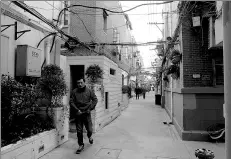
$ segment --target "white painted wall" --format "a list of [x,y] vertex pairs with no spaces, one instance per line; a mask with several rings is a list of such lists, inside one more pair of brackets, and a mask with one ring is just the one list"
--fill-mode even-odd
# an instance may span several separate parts
[[222,20],[222,16],[220,16],[217,20],[216,18],[215,25],[215,45],[216,45],[223,41],[223,27]]
[[[215,45],[216,45],[223,41],[223,28],[222,17],[222,13],[215,21]],[[216,1],[216,6],[217,12],[220,12],[222,10],[222,6],[223,2],[221,1]]]
[[[19,38],[19,39],[15,41],[14,36],[14,30],[15,30],[13,26],[7,29],[0,34],[8,38],[8,42],[9,44],[8,46],[2,45],[4,46],[1,46],[1,57],[2,56],[8,59],[1,59],[2,66],[7,66],[7,68],[3,68],[2,70],[5,73],[9,72],[10,75],[14,77],[15,71],[15,50],[18,44],[19,45],[28,45],[37,48],[37,45],[40,40],[45,36],[45,34],[41,32],[22,23],[18,22],[18,31],[30,29],[31,31],[26,33]],[[12,24],[16,21],[15,20],[7,16],[3,15],[1,15],[1,24],[7,25],[8,24]],[[41,65],[42,65],[44,58],[44,50],[45,48],[44,41],[43,41],[38,48],[42,50],[41,57]],[[4,55],[2,55],[2,54],[6,54]],[[4,51],[7,50],[9,51]]]
[[[3,6],[3,8],[8,10],[13,14],[23,18],[28,20],[36,25],[45,29],[44,31],[41,31],[33,28],[19,21],[19,19],[14,19],[3,14],[1,14],[1,24],[3,25],[14,24],[16,20],[17,22],[17,31],[30,30],[32,31],[28,32],[27,32],[18,39],[16,40],[14,39],[15,33],[15,29],[13,25],[1,33],[1,39],[3,39],[5,43],[9,43],[7,45],[3,45],[1,48],[1,57],[3,57],[1,60],[1,65],[4,68],[0,70],[4,73],[8,73],[12,76],[14,77],[15,73],[15,51],[17,47],[17,45],[29,45],[29,46],[37,48],[37,45],[42,38],[47,35],[47,31],[53,31],[50,27],[43,23],[35,17],[22,9],[18,7],[11,2],[7,1],[3,1],[5,2],[1,2]],[[59,1],[54,2],[54,8],[55,7],[59,9],[54,10],[53,6],[48,7],[48,3],[53,3],[51,0],[47,3],[44,1],[25,1],[25,3],[38,11],[44,16],[50,20],[54,17],[58,15],[59,10],[62,6],[59,4],[63,4]],[[45,48],[51,43],[50,39],[46,39],[39,45],[38,49],[42,50],[41,57],[41,61],[40,63],[41,67],[45,57],[46,52],[50,51],[50,49]],[[50,56],[54,56],[54,51],[58,53],[57,49],[59,49],[59,45],[56,45],[53,50],[53,55],[51,52]],[[50,41],[48,45],[45,45],[46,41]],[[56,58],[59,62],[59,55],[57,55]]]
[[168,14],[164,14],[163,17],[164,19],[163,20],[165,24],[163,25],[164,29],[164,39],[169,36],[172,37],[176,28],[178,20],[178,14],[177,14],[173,12],[177,10],[177,6],[179,2],[180,1],[174,1],[174,2],[167,4],[164,5],[164,12],[169,12]]
[[[101,105],[97,106],[95,114],[95,121],[98,126],[101,127],[109,122],[114,118],[120,114],[120,108],[118,107],[118,103],[122,104],[121,103],[122,95],[122,90],[121,92],[122,86],[122,73],[120,68],[118,68],[118,65],[107,58],[103,56],[70,56],[72,57],[67,57],[67,77],[66,79],[69,87],[71,86],[70,71],[70,65],[84,65],[85,67],[85,72],[90,65],[95,64],[99,65],[104,71],[103,79],[104,91],[105,92],[109,92],[109,96],[108,109],[105,109],[105,101],[102,101],[102,99],[97,99],[99,100]],[[110,74],[110,68],[112,68],[116,70],[116,72],[115,76],[111,75]],[[68,95],[68,101],[69,99],[70,91]]]
[[[124,75],[124,85],[128,85],[128,81],[126,77],[128,76],[128,73],[125,71],[121,69],[119,70],[121,70],[121,74]],[[122,78],[122,77],[121,76],[121,78]]]

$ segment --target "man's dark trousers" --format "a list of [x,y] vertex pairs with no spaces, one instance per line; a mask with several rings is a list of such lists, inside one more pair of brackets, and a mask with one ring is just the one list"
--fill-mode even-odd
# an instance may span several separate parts
[[145,93],[143,93],[143,99],[145,99]]
[[136,94],[136,99],[139,99],[139,94]]
[[87,131],[87,135],[89,139],[91,137],[93,132],[92,125],[91,113],[84,113],[80,115],[77,115],[75,119],[77,132],[78,143],[79,145],[83,145],[83,125],[84,125]]

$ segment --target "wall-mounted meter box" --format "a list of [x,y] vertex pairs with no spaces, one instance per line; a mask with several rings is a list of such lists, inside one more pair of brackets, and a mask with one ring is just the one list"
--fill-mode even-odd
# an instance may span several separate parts
[[18,45],[16,51],[16,76],[25,76],[40,77],[41,75],[41,55],[42,51],[39,49],[26,45]]

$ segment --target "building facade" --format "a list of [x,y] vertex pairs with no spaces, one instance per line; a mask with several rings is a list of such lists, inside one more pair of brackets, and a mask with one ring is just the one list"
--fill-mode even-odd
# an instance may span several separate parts
[[179,69],[179,78],[175,79],[168,75],[166,76],[167,80],[163,80],[163,102],[166,110],[169,114],[178,132],[183,140],[208,140],[207,128],[212,125],[220,123],[224,124],[223,110],[224,98],[224,89],[223,58],[222,39],[223,41],[221,26],[221,7],[220,2],[189,2],[183,1],[181,2],[175,2],[165,5],[163,17],[165,21],[164,30],[164,38],[167,42],[164,47],[164,56],[162,66],[165,70],[173,63],[170,57],[173,50],[178,50],[181,55],[181,61],[176,64]]
[[72,6],[67,13],[63,13],[62,16],[66,16],[67,22],[63,29],[68,34],[78,38],[83,44],[90,47],[90,50],[82,45],[77,45],[71,50],[66,48],[66,44],[62,43],[62,55],[67,57],[67,80],[70,90],[70,91],[75,88],[75,84],[77,76],[86,77],[85,72],[90,65],[97,64],[102,68],[104,72],[100,87],[102,91],[100,97],[98,96],[100,102],[96,107],[94,114],[95,131],[96,131],[112,121],[118,116],[119,116],[122,109],[128,105],[127,98],[122,93],[122,85],[129,85],[130,81],[126,78],[128,75],[131,68],[136,68],[137,50],[136,46],[128,45],[136,42],[131,32],[132,28],[128,15],[122,13],[118,14],[114,14],[105,10],[80,7],[79,5],[85,6],[98,7],[110,9],[114,7],[117,8],[116,11],[122,12],[122,7],[118,1],[68,1],[66,6]]
[[[42,65],[50,63],[55,63],[60,66],[60,45],[59,43],[60,39],[56,38],[53,49],[50,49],[52,43],[51,38],[47,38],[43,40],[42,39],[51,32],[54,32],[54,29],[37,18],[14,4],[11,2],[5,1],[1,3],[1,32],[2,30],[1,37],[1,70],[2,74],[8,74],[15,78],[17,67],[15,61],[17,61],[16,54],[18,45],[26,45],[39,51],[38,62],[35,66],[31,66],[41,71]],[[26,1],[28,2],[24,2],[32,9],[38,9],[40,5],[44,6],[44,9],[40,9],[40,13],[45,16],[48,20],[52,21],[53,17],[57,16],[58,12],[54,10],[54,8],[46,3],[41,1],[37,3],[33,2]],[[61,6],[61,2],[55,2],[51,1],[49,3],[54,4],[60,8]]]

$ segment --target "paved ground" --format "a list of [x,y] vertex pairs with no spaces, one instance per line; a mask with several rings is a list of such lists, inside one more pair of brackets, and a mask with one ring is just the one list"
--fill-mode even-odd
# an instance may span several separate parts
[[76,134],[72,133],[69,137],[69,141],[59,147],[41,158],[42,159],[196,159],[194,152],[196,148],[205,148],[214,151],[215,155],[215,159],[225,159],[225,152],[224,143],[193,142],[189,141],[182,141],[177,134],[176,131],[172,125],[168,126],[163,124],[164,121],[170,121],[164,109],[154,104],[154,92],[149,92],[145,100],[141,98],[139,100],[131,99],[130,103],[128,108],[124,110],[120,116],[110,124],[94,135],[94,144],[90,145],[85,135],[85,150],[80,154],[75,154],[77,147]]

